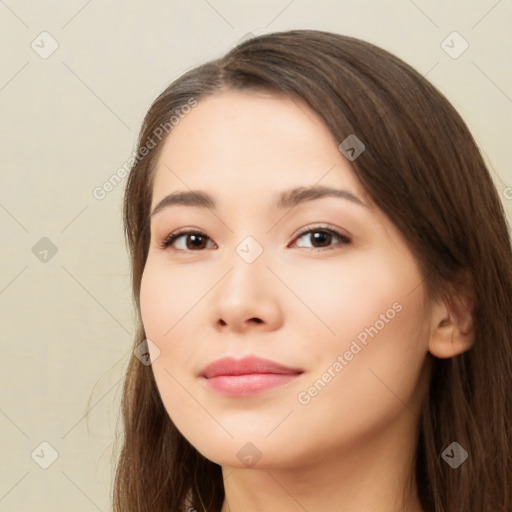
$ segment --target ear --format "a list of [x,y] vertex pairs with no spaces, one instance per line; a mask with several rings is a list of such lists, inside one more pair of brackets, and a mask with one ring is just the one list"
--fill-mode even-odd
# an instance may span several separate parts
[[449,358],[462,353],[470,349],[474,342],[474,330],[473,303],[471,299],[462,293],[452,293],[448,299],[436,303],[432,308],[432,318],[431,331],[429,343],[429,352],[433,355],[439,358]]

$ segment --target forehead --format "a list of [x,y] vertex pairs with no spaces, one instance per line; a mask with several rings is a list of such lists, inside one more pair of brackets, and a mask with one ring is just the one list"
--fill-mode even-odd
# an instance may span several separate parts
[[200,188],[235,193],[239,196],[262,194],[298,186],[312,186],[316,184],[347,188],[361,197],[366,195],[349,164],[338,148],[338,143],[317,113],[312,110],[301,100],[283,95],[257,91],[238,91],[228,90],[203,99],[173,128],[165,141],[156,164],[153,186],[153,204],[170,191]]

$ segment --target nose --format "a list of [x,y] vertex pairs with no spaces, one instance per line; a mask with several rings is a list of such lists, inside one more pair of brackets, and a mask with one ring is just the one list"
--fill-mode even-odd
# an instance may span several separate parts
[[210,298],[212,323],[217,330],[222,331],[244,332],[249,330],[270,331],[278,329],[282,322],[282,310],[278,296],[279,290],[278,281],[266,264],[266,259],[263,254],[253,262],[249,263],[235,253],[229,262],[231,266],[215,287]]

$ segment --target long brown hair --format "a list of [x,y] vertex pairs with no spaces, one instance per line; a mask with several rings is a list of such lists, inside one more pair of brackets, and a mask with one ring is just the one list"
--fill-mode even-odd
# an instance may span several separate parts
[[[168,86],[152,104],[141,127],[136,158],[127,181],[124,204],[124,229],[131,260],[133,299],[138,318],[133,350],[146,339],[140,316],[139,291],[150,240],[149,216],[155,164],[166,136],[189,105],[225,89],[264,90],[301,99],[319,114],[338,142],[355,133],[367,148],[351,165],[354,172],[374,202],[401,231],[420,266],[427,294],[430,299],[445,298],[449,290],[457,290],[474,299],[475,342],[471,349],[447,360],[433,357],[431,381],[419,424],[415,474],[422,507],[430,512],[510,512],[512,508],[512,249],[504,209],[475,141],[458,113],[438,90],[406,63],[380,48],[356,38],[315,30],[294,30],[257,36],[240,44],[223,57],[191,69]],[[113,493],[115,512],[181,512],[193,507],[196,511],[220,512],[225,493],[220,466],[202,456],[178,431],[163,406],[150,366],[131,355],[125,379],[122,402],[124,437],[116,469]],[[444,449],[456,440],[469,454],[468,459],[455,470],[440,457]]]

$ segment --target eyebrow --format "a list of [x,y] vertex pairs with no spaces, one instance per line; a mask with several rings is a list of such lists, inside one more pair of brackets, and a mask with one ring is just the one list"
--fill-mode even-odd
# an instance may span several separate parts
[[[312,187],[299,187],[281,192],[276,201],[273,206],[278,209],[291,208],[306,202],[326,197],[334,197],[344,199],[367,208],[370,207],[358,197],[352,193],[346,190],[333,188],[324,186],[314,186]],[[151,214],[152,217],[162,210],[171,206],[179,205],[206,208],[216,210],[216,202],[212,196],[202,191],[195,190],[181,192],[177,191],[166,196],[156,205]]]

